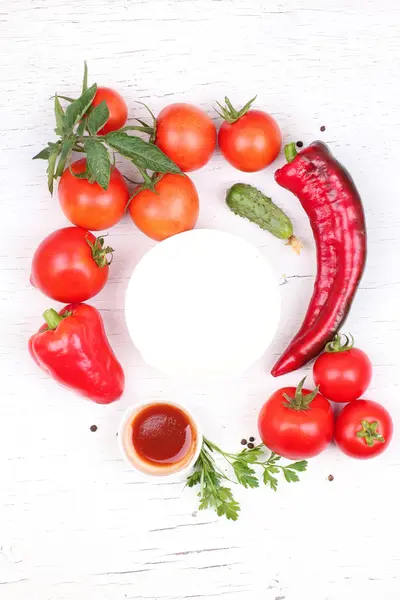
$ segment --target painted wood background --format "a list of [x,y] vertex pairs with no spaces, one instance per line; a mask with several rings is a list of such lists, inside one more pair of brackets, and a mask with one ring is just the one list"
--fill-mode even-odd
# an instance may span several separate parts
[[[273,183],[273,168],[254,175],[241,174],[226,164],[218,152],[206,167],[192,175],[201,197],[200,226],[236,232],[260,247],[270,259],[282,284],[283,315],[279,333],[266,356],[242,377],[219,385],[203,382],[183,386],[146,366],[128,338],[123,309],[126,284],[138,259],[154,244],[126,219],[111,231],[109,240],[116,250],[109,284],[93,302],[102,312],[109,337],[127,373],[127,391],[120,403],[105,407],[82,401],[39,372],[27,353],[27,338],[41,325],[41,312],[52,304],[29,284],[30,261],[37,244],[51,231],[67,224],[55,197],[51,199],[46,189],[45,164],[30,159],[52,137],[53,121],[51,95],[78,93],[84,58],[89,61],[90,81],[117,88],[128,101],[131,118],[146,115],[137,101],[147,102],[156,113],[169,102],[186,101],[200,105],[219,123],[212,105],[227,94],[237,106],[258,93],[257,105],[277,117],[286,141],[324,139],[353,175],[365,203],[369,234],[368,267],[346,327],[374,360],[374,378],[367,396],[382,402],[399,422],[400,198],[398,188],[400,45],[400,8],[397,0],[339,0],[329,3],[318,0],[68,0],[0,0],[0,178],[1,182],[0,291],[0,356],[2,392],[0,406],[0,600],[182,600],[186,599],[269,600],[398,600],[400,592],[399,505],[400,446],[397,434],[388,452],[372,462],[351,461],[333,447],[312,461],[300,484],[282,484],[278,492],[235,490],[243,510],[236,524],[218,518],[213,512],[197,512],[196,494],[179,484],[149,483],[126,468],[118,452],[116,432],[124,408],[139,400],[169,398],[184,402],[199,414],[206,434],[228,449],[237,450],[241,438],[256,434],[256,416],[262,403],[279,384],[267,371],[301,321],[312,287],[315,270],[314,248],[309,224],[296,199]],[[231,183],[241,180],[259,186],[289,213],[306,248],[299,258],[272,236],[231,215],[224,205],[224,192]],[[297,383],[299,372],[283,378],[282,383]],[[134,175],[127,164],[120,165],[126,176]]]

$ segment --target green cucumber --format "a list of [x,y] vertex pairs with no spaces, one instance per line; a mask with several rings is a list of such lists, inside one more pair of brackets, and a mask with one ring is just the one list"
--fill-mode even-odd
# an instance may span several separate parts
[[256,224],[262,229],[267,230],[279,239],[287,240],[288,245],[292,246],[296,253],[300,253],[301,244],[293,234],[293,226],[291,221],[287,215],[267,197],[261,192],[251,185],[240,183],[236,183],[226,192],[226,202],[231,211],[240,216]]

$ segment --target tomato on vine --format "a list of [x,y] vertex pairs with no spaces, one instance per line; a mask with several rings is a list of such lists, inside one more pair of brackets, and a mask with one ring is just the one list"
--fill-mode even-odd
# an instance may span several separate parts
[[342,452],[351,457],[355,458],[364,459],[371,458],[380,454],[386,449],[392,439],[393,429],[393,423],[389,412],[381,405],[376,402],[368,400],[360,399],[347,404],[340,413],[336,421],[334,435],[335,442]]
[[109,229],[119,222],[123,216],[129,200],[129,193],[127,185],[121,173],[114,166],[111,171],[110,179],[107,189],[103,189],[97,182],[89,182],[87,178],[81,179],[76,176],[87,172],[87,162],[85,158],[75,162],[68,168],[64,172],[60,179],[58,190],[58,196],[61,208],[69,221],[73,224],[82,228],[94,231]]
[[186,175],[166,174],[155,182],[154,189],[141,189],[130,202],[128,210],[133,221],[142,232],[153,239],[160,241],[174,235],[194,228],[199,214],[199,200],[197,190],[190,178]]
[[332,401],[341,403],[350,402],[359,398],[366,390],[371,382],[372,374],[372,367],[371,362],[365,352],[359,349],[354,347],[354,338],[351,336],[344,336],[345,341],[342,345],[341,337],[338,333],[333,340],[326,345],[325,350],[316,360],[313,367],[313,372],[314,380],[320,391],[325,397]]
[[119,93],[112,89],[107,87],[98,87],[91,105],[93,107],[97,107],[103,102],[105,102],[107,106],[109,115],[107,120],[98,132],[98,135],[103,135],[122,128],[126,123],[128,116],[128,108],[126,103],[122,96]]
[[176,103],[165,107],[160,113],[156,121],[156,131],[155,144],[184,172],[194,171],[204,166],[210,159],[215,149],[217,137],[216,128],[213,122],[205,112],[193,105],[182,103]]

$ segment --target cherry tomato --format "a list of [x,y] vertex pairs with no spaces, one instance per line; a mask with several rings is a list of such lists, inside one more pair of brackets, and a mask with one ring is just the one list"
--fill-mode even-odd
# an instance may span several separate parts
[[228,162],[236,168],[245,172],[255,172],[263,169],[272,163],[277,157],[280,151],[282,143],[282,137],[278,124],[272,116],[260,110],[249,110],[254,99],[247,103],[240,111],[235,111],[228,98],[225,98],[226,106],[219,105],[221,110],[220,115],[225,119],[219,131],[218,138],[219,146],[223,155]]
[[165,174],[155,185],[155,192],[148,189],[142,190],[134,197],[129,205],[129,210],[132,220],[141,231],[153,239],[160,241],[174,235],[194,228],[199,214],[199,200],[196,188],[189,177],[177,174]]
[[217,136],[215,125],[205,112],[192,105],[183,103],[177,103],[166,107],[162,110],[157,119],[155,144],[185,172],[197,170],[206,164],[210,159],[215,149]]
[[33,257],[31,275],[31,283],[49,297],[63,303],[83,302],[99,293],[107,281],[109,273],[109,261],[106,256],[112,253],[112,248],[104,247],[104,238],[97,238],[91,233],[84,229],[75,227],[67,227],[56,231],[45,238],[38,247]]
[[323,451],[332,439],[334,427],[334,417],[330,402],[315,390],[302,389],[303,379],[297,388],[287,387],[277,390],[262,407],[258,419],[258,427],[260,436],[264,444],[273,452],[290,459],[300,459],[309,458],[317,455]]
[[326,351],[320,355],[314,363],[313,372],[314,380],[320,391],[324,396],[330,400],[341,403],[353,401],[360,397],[366,390],[371,382],[372,374],[372,366],[370,361],[366,354],[361,350],[353,347],[349,340],[346,335],[346,343],[342,345],[338,334],[326,347]]
[[[81,179],[74,177],[68,167],[61,176],[58,189],[58,196],[61,207],[65,215],[70,222],[77,226],[94,231],[107,229],[118,223],[123,216],[129,199],[129,193],[128,188],[122,175],[116,168],[112,168],[109,187],[105,190],[97,183],[91,183],[86,179]],[[86,169],[86,159],[82,159],[70,165],[74,173],[83,173]]]
[[98,133],[98,135],[103,135],[121,128],[125,125],[128,115],[128,111],[126,103],[120,94],[111,88],[103,87],[99,87],[92,102],[92,106],[95,107],[99,105],[102,101],[106,102],[109,112],[109,117],[103,128]]
[[381,405],[376,402],[368,400],[360,399],[347,404],[340,413],[336,421],[334,435],[334,440],[342,452],[354,458],[365,459],[379,455],[386,449],[392,439],[393,429],[393,423],[389,412]]

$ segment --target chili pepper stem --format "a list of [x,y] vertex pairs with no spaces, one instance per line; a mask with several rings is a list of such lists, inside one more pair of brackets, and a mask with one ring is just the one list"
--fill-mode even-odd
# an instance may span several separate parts
[[56,310],[51,308],[47,310],[43,313],[43,317],[49,329],[54,330],[56,329],[59,324],[63,319],[63,317],[58,314]]
[[287,162],[292,162],[297,155],[296,144],[292,142],[284,146],[285,159],[286,157]]
[[300,255],[301,249],[303,246],[301,242],[296,238],[297,237],[293,235],[289,237],[286,245],[292,246],[291,247],[297,255]]

